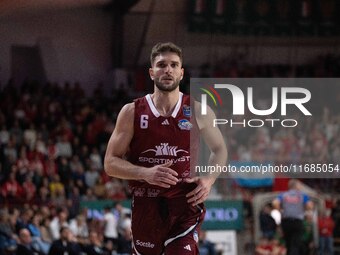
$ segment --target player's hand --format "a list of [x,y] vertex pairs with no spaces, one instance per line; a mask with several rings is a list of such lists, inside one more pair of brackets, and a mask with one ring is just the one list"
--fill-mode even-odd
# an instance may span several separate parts
[[204,202],[207,198],[210,192],[212,185],[214,184],[215,178],[209,177],[195,177],[193,178],[188,178],[184,179],[185,182],[190,183],[195,183],[198,185],[197,186],[193,191],[189,192],[186,196],[188,198],[187,202],[194,206]]
[[172,162],[170,161],[166,163],[161,165],[157,165],[153,167],[149,168],[145,171],[146,176],[145,174],[144,180],[150,184],[159,186],[165,188],[170,188],[171,186],[172,185],[176,185],[179,179],[175,176],[178,176],[178,173],[169,167],[172,165]]

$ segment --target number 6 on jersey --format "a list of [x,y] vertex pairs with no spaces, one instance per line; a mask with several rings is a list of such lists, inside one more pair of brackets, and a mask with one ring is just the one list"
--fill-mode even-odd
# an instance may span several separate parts
[[144,114],[142,116],[141,114],[140,123],[140,128],[143,129],[147,129],[148,127],[148,122],[149,116]]

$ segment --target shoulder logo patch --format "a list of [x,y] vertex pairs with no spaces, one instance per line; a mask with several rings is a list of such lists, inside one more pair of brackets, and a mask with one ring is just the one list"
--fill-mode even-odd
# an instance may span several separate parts
[[186,117],[191,117],[191,107],[187,105],[183,105],[183,115]]

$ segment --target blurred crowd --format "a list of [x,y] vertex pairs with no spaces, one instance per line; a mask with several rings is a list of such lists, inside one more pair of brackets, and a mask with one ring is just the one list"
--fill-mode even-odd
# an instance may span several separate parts
[[[86,239],[85,245],[92,239],[104,240],[101,235],[103,229],[94,229],[98,232],[91,232],[93,228],[85,226],[86,231],[80,237],[74,230],[73,226],[79,221],[88,224],[88,217],[80,209],[80,201],[96,201],[100,199],[109,199],[113,201],[120,201],[128,198],[127,185],[120,180],[108,177],[103,170],[103,157],[108,139],[114,127],[114,123],[118,110],[129,98],[122,95],[120,91],[114,91],[114,97],[105,98],[99,85],[92,97],[86,97],[82,88],[77,83],[71,87],[67,82],[63,88],[55,84],[47,84],[41,87],[38,83],[32,82],[17,88],[10,84],[1,90],[0,97],[0,202],[1,206],[0,241],[0,250],[14,250],[21,241],[21,229],[28,229],[32,240],[36,240],[35,234],[40,235],[40,231],[51,236],[44,236],[43,242],[39,242],[44,247],[45,255],[54,240],[58,240],[60,235],[59,231],[61,226],[66,225],[65,235],[71,240]],[[105,227],[105,215],[100,224],[94,224],[94,227],[100,226]],[[113,243],[112,250],[117,251],[117,243]],[[55,222],[63,221],[57,227],[53,227]],[[118,213],[114,219],[121,219]],[[85,253],[89,254],[103,254],[101,253]]]
[[81,210],[76,216],[71,216],[66,205],[56,208],[45,205],[36,205],[26,204],[19,209],[15,207],[9,207],[1,209],[0,214],[0,254],[16,254],[20,255],[33,254],[45,255],[43,254],[56,255],[64,254],[75,255],[97,255],[130,254],[131,244],[131,215],[130,210],[117,203],[114,208],[105,207],[102,219],[89,219],[87,209]]
[[[338,200],[336,204],[331,208],[325,208],[319,211],[317,218],[313,210],[307,211],[306,210],[303,221],[303,226],[302,245],[300,248],[301,255],[305,255],[318,254],[322,255],[331,254],[335,254],[335,244],[339,244],[334,238],[339,236],[340,214],[340,200]],[[255,249],[256,255],[262,255],[266,254],[275,255],[285,255],[287,251],[285,244],[281,225],[282,221],[281,212],[270,203],[265,205],[262,209],[259,216],[260,227],[261,233],[261,237]]]

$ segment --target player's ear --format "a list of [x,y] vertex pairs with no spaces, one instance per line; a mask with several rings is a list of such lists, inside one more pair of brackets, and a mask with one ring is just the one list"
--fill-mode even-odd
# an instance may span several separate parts
[[181,68],[181,73],[180,80],[182,80],[184,75],[184,68]]
[[149,73],[151,80],[154,80],[154,76],[153,69],[151,68],[149,68]]

